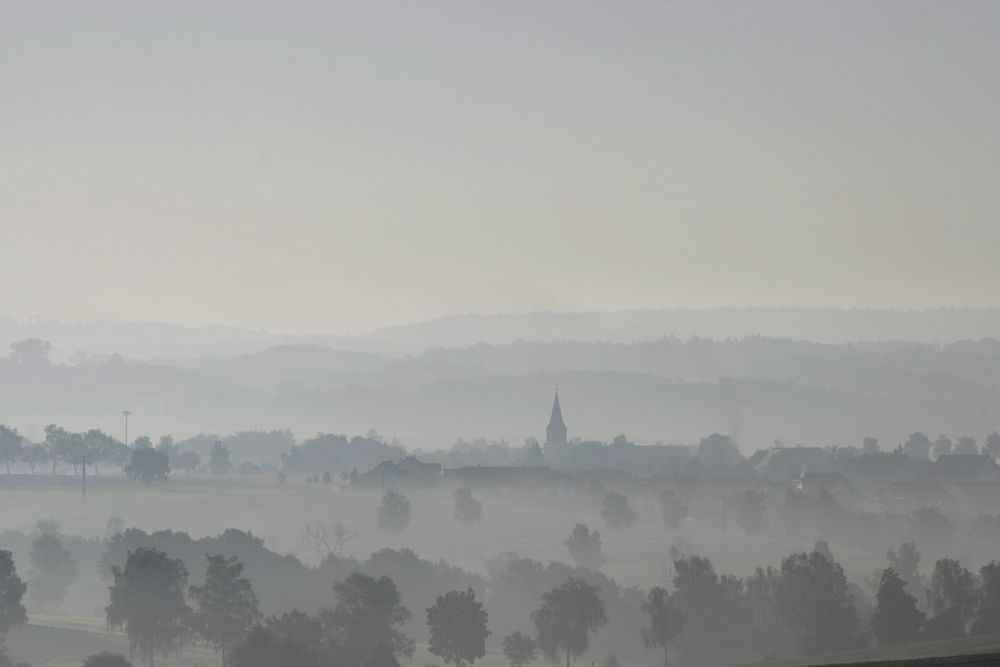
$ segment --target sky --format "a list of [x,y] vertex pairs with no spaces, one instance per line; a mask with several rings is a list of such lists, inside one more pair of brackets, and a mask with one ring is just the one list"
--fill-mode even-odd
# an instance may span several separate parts
[[0,0],[0,313],[20,318],[152,320],[191,325],[227,324],[290,333],[353,333],[452,313],[730,306],[879,307],[1000,306],[1000,2],[705,2],[572,0],[341,2],[61,2]]

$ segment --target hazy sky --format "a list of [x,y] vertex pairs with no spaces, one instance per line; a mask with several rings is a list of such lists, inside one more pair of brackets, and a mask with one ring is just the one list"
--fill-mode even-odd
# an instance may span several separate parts
[[0,0],[0,312],[22,317],[149,319],[191,324],[233,324],[289,332],[352,332],[454,312],[732,305],[875,306],[1000,306],[1000,2],[603,2],[588,0],[338,2],[60,2]]

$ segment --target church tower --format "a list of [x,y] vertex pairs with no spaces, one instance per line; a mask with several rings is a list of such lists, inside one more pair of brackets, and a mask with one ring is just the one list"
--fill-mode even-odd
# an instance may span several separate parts
[[546,429],[546,440],[545,444],[550,446],[555,445],[564,445],[568,444],[567,429],[562,416],[561,408],[557,390],[551,412],[550,421]]

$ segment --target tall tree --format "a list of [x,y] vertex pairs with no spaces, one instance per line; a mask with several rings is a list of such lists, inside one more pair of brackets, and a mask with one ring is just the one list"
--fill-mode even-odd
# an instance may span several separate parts
[[82,436],[77,433],[71,433],[53,423],[45,427],[46,439],[49,455],[49,459],[52,464],[52,472],[54,476],[59,463],[68,463],[75,466],[82,460],[85,449]]
[[18,460],[22,454],[23,442],[23,438],[16,429],[0,424],[0,464],[6,465],[6,473],[10,475],[10,465]]
[[949,558],[943,558],[937,561],[927,589],[928,605],[934,616],[927,622],[929,634],[936,638],[949,638],[963,636],[976,608],[977,600],[977,588],[975,576],[957,560]]
[[913,542],[905,542],[896,550],[888,550],[886,555],[888,563],[908,586],[913,595],[918,598],[918,604],[926,599],[924,579],[918,570],[921,556]]
[[388,491],[382,497],[380,504],[377,509],[376,516],[377,525],[380,530],[391,535],[397,535],[403,532],[410,523],[412,515],[412,507],[409,501],[402,495],[393,491]]
[[41,339],[32,338],[14,342],[9,345],[11,359],[17,363],[40,365],[44,365],[49,363],[48,355],[51,351],[52,347],[51,343]]
[[77,564],[68,550],[64,548],[58,536],[52,533],[43,533],[33,540],[30,558],[31,564],[31,575],[28,597],[33,609],[37,611],[51,611],[60,607],[68,594],[70,588],[77,578]]
[[27,587],[17,574],[11,551],[0,551],[0,647],[2,647],[10,631],[23,625],[27,619],[27,613],[22,601]]
[[642,629],[642,636],[647,646],[653,646],[661,648],[664,653],[664,667],[668,665],[669,648],[682,629],[684,622],[684,617],[671,594],[664,587],[655,587],[649,591],[642,610],[647,614],[649,626]]
[[914,641],[919,638],[925,614],[917,608],[917,599],[905,591],[906,583],[893,568],[889,567],[882,571],[879,587],[876,597],[876,606],[872,619],[872,630],[880,645],[892,645]]
[[605,495],[603,502],[601,514],[605,521],[609,529],[617,533],[621,532],[635,524],[637,516],[630,506],[627,498],[622,494],[615,492],[610,492]]
[[970,632],[975,635],[1000,633],[1000,562],[994,561],[984,566],[980,569],[980,585],[978,593],[978,604],[974,620]]
[[139,548],[129,554],[124,567],[112,566],[113,584],[110,589],[110,603],[106,608],[108,626],[113,629],[123,629],[129,638],[130,656],[134,659],[137,655],[144,664],[152,667],[156,656],[166,657],[181,652],[188,639],[188,622],[192,611],[185,602],[185,592],[188,574],[181,559],[170,559],[164,552],[153,549]]
[[954,449],[954,454],[969,455],[975,455],[979,453],[978,446],[975,437],[964,435],[959,437]]
[[923,432],[913,432],[903,446],[904,452],[910,457],[921,460],[928,460],[930,455],[931,447],[931,441]]
[[141,480],[149,485],[154,481],[167,481],[170,471],[168,459],[166,455],[150,447],[151,448],[141,448],[133,450],[130,460],[125,470],[126,474],[132,478]]
[[337,602],[334,610],[326,610],[322,614],[326,627],[330,629],[347,665],[366,665],[378,662],[383,667],[398,664],[398,656],[411,657],[414,649],[414,640],[400,632],[400,627],[410,619],[411,612],[402,605],[400,595],[393,581],[388,577],[375,578],[366,574],[356,572],[333,586]]
[[232,465],[230,458],[230,450],[217,439],[209,452],[209,468],[214,475],[224,475],[231,471]]
[[584,524],[576,524],[570,537],[564,541],[564,545],[570,553],[573,560],[578,567],[599,571],[604,562],[600,534],[597,530],[592,531]]
[[36,443],[22,448],[21,453],[21,461],[29,466],[32,475],[34,475],[37,466],[46,462],[49,460],[49,452],[46,443]]
[[220,653],[223,665],[228,665],[228,660],[232,647],[249,632],[251,628],[261,620],[257,599],[249,579],[243,576],[244,566],[237,557],[227,558],[221,555],[206,556],[208,562],[204,584],[200,587],[191,587],[190,594],[198,606],[195,616],[197,633]]
[[455,590],[438,597],[434,605],[427,609],[427,623],[430,629],[430,652],[442,658],[446,664],[453,663],[458,667],[465,663],[472,663],[485,655],[485,640],[491,634],[487,627],[488,616],[481,602],[476,600],[474,591],[470,588],[464,592]]
[[996,461],[1000,461],[1000,432],[993,431],[986,437],[983,448],[983,453],[989,455]]
[[505,656],[511,667],[522,667],[534,661],[537,657],[537,645],[533,638],[519,631],[514,632],[505,636],[502,641],[502,648]]
[[740,580],[730,576],[718,576],[709,559],[701,557],[674,560],[673,594],[676,605],[685,613],[685,630],[676,640],[674,648],[684,661],[699,664],[724,664],[734,662],[740,657],[745,655],[750,640],[749,631],[752,615],[744,599]]
[[481,501],[473,497],[471,489],[466,487],[454,490],[453,495],[455,505],[453,514],[453,518],[459,523],[465,527],[467,531],[471,531],[472,526],[479,524],[482,519],[483,513],[483,506]]
[[531,618],[537,629],[538,645],[544,655],[553,662],[558,661],[561,654],[565,655],[566,667],[570,666],[571,660],[582,655],[589,646],[589,634],[607,625],[604,603],[597,588],[579,579],[571,578],[566,583],[543,594],[539,608],[532,612]]
[[776,588],[776,597],[785,620],[795,637],[801,652],[806,655],[861,647],[860,621],[853,596],[849,591],[848,582],[840,565],[815,551],[810,553],[795,554],[784,559],[781,565],[781,575]]
[[953,445],[952,440],[945,434],[940,434],[932,444],[931,451],[931,456],[935,459],[939,458],[942,456],[952,454]]

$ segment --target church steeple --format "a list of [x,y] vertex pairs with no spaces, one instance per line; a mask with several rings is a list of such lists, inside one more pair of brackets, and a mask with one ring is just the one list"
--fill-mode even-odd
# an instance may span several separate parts
[[557,389],[555,396],[551,413],[550,421],[546,429],[546,445],[564,445],[568,443],[567,432],[567,428],[563,419],[559,398]]

